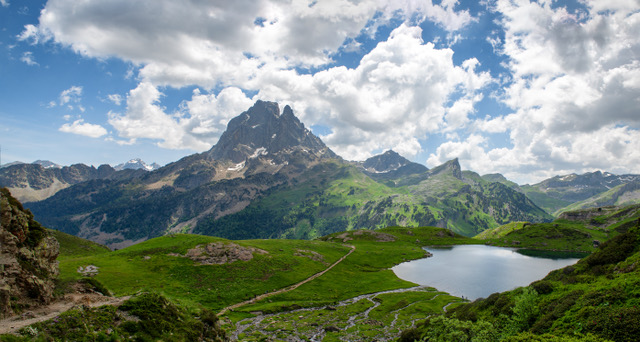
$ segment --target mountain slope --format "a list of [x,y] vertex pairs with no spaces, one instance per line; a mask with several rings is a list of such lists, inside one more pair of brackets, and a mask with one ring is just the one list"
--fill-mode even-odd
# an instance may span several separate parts
[[444,227],[468,236],[511,220],[545,221],[551,218],[519,193],[504,185],[480,179],[472,180],[464,179],[457,158],[431,170],[411,162],[391,151],[361,164],[346,162],[336,155],[295,117],[290,107],[285,106],[281,114],[277,103],[258,101],[251,108],[231,120],[218,143],[207,152],[191,155],[152,172],[139,171],[131,178],[111,177],[90,180],[62,190],[47,200],[29,204],[34,213],[49,227],[105,244],[112,248],[120,248],[154,237],[173,232],[194,232],[236,239],[259,238],[311,238],[342,230],[363,228],[372,229],[398,225],[415,227],[428,225]]
[[94,179],[63,190],[47,200],[29,204],[33,211],[50,227],[108,245],[113,248],[119,248],[169,232],[191,232],[199,221],[215,219],[241,210],[275,186],[287,186],[298,176],[314,165],[335,159],[336,155],[296,119],[289,106],[285,108],[282,114],[278,115],[278,104],[259,101],[251,108],[229,122],[229,128],[210,151],[189,156],[152,172],[139,171],[130,179],[110,178]]
[[418,177],[428,171],[428,168],[423,165],[411,162],[394,151],[393,150],[389,150],[380,155],[369,158],[362,163],[360,165],[366,175],[374,179],[380,181],[382,181],[391,186],[399,185],[398,181],[402,179],[407,183],[407,178],[410,178],[411,176]]
[[573,203],[555,212],[554,215],[559,215],[567,211],[597,207],[612,206],[619,206],[640,203],[640,180],[637,180],[618,185],[606,191],[581,201]]
[[[538,205],[550,213],[553,213],[576,202],[583,201],[608,191],[613,188],[621,185],[640,181],[640,175],[615,175],[607,172],[595,171],[597,172],[586,173],[581,175],[573,174],[561,176],[556,176],[533,185],[525,185],[521,186],[522,191]],[[573,207],[569,209],[577,209]]]
[[91,180],[100,179],[129,179],[138,175],[135,170],[127,170],[118,172],[109,165],[102,165],[97,168],[88,166],[83,164],[75,164],[70,166],[58,167],[45,167],[39,164],[34,163],[32,164],[21,164],[13,165],[0,169],[0,186],[8,188],[15,197],[22,202],[30,202],[43,200],[52,196],[59,191],[76,184]]
[[462,174],[458,161],[452,160],[422,175],[425,180],[415,185],[399,187],[377,182],[361,172],[359,168],[339,163],[319,164],[302,175],[295,187],[274,188],[264,197],[254,202],[244,210],[224,217],[199,224],[193,232],[236,239],[256,237],[265,238],[312,238],[343,230],[383,228],[389,226],[434,226],[446,228],[466,236],[473,236],[478,232],[514,220],[546,221],[552,218],[523,195],[499,183],[491,183],[482,180],[478,183],[469,184],[459,178]]

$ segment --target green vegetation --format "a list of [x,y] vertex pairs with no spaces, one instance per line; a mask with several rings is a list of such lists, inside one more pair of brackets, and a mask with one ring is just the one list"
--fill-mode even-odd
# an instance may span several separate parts
[[365,341],[385,339],[395,339],[405,329],[409,328],[417,321],[428,315],[443,313],[443,307],[461,300],[431,288],[419,288],[406,291],[367,295],[344,301],[334,305],[319,307],[313,310],[298,310],[268,315],[259,319],[249,318],[243,319],[240,324],[247,326],[240,337],[245,341],[282,340],[288,339],[303,340],[308,340],[312,337],[325,341]]
[[569,251],[590,252],[595,250],[594,241],[604,241],[608,239],[609,235],[607,231],[585,228],[583,224],[572,222],[565,222],[557,221],[553,223],[522,224],[521,228],[513,230],[499,237],[484,239],[485,243],[496,246],[514,247],[534,249],[562,251]]
[[55,230],[49,230],[49,233],[59,242],[60,248],[59,260],[70,258],[74,258],[90,256],[95,256],[110,252],[109,248],[91,241]]
[[[348,252],[351,245],[356,247],[355,251],[341,263],[322,276],[292,291],[273,296],[254,304],[241,307],[226,314],[222,320],[224,329],[235,331],[235,322],[243,320],[251,321],[255,311],[272,314],[275,322],[268,328],[254,324],[243,333],[243,340],[260,340],[261,331],[271,329],[285,335],[297,330],[302,336],[318,329],[345,328],[350,317],[354,317],[354,324],[345,330],[326,331],[325,340],[329,341],[344,337],[368,336],[372,338],[381,334],[393,338],[416,321],[429,314],[442,313],[444,307],[461,299],[431,289],[413,288],[415,284],[398,279],[390,268],[398,263],[426,256],[422,245],[446,245],[478,242],[443,229],[431,227],[410,228],[390,227],[376,231],[360,230],[332,234],[316,241],[284,240],[256,240],[234,241],[204,236],[180,234],[153,239],[121,250],[109,252],[98,245],[87,244],[84,240],[61,235],[60,283],[66,285],[80,280],[100,292],[122,295],[148,291],[162,294],[188,311],[209,310],[216,312],[222,308],[298,282],[326,268]],[[202,265],[184,256],[196,246],[205,246],[211,243],[234,244],[241,247],[254,249],[252,260],[216,265]],[[78,267],[98,266],[98,274],[87,278],[78,272]],[[385,291],[363,301],[341,304],[357,296]],[[321,308],[294,314],[289,311],[306,307]],[[96,256],[86,255],[89,247],[96,248]],[[287,317],[305,316],[293,324]],[[318,326],[311,325],[315,320],[324,322]],[[393,292],[401,289],[410,289],[402,293]],[[83,315],[80,320],[91,320]],[[263,250],[266,254],[254,251]]]
[[472,236],[484,230],[513,221],[548,221],[552,217],[536,206],[523,195],[498,182],[490,182],[478,176],[467,179],[456,178],[453,171],[439,173],[403,186],[387,184],[375,181],[352,166],[335,163],[323,163],[309,170],[291,187],[274,188],[262,198],[255,201],[242,211],[216,219],[212,218],[199,223],[194,232],[207,235],[220,236],[231,239],[266,238],[310,239],[342,231],[362,229],[379,229],[391,226],[415,227],[440,225],[466,236]]
[[551,272],[547,277],[526,287],[503,293],[497,293],[469,304],[458,306],[449,311],[445,317],[434,317],[421,324],[416,329],[404,331],[403,340],[408,341],[417,338],[428,340],[446,340],[455,334],[458,341],[534,341],[540,340],[575,341],[637,341],[640,337],[640,271],[637,266],[640,262],[640,226],[636,226],[604,243],[598,250],[575,265]]
[[530,223],[526,222],[510,222],[510,223],[500,226],[496,228],[486,230],[475,236],[474,238],[482,240],[492,239],[504,237],[506,235],[514,231],[519,230],[523,228]]
[[18,331],[21,336],[7,335],[0,335],[0,341],[92,341],[121,341],[125,340],[146,341],[226,341],[226,333],[220,329],[217,316],[213,312],[203,308],[196,310],[190,311],[173,303],[162,296],[154,293],[145,293],[130,299],[117,308],[113,306],[104,306],[97,308],[80,307],[69,310],[50,320],[34,324]]
[[[231,241],[212,237],[180,234],[153,239],[121,250],[92,256],[74,257],[67,255],[60,259],[60,282],[64,284],[76,281],[84,277],[77,269],[91,265],[98,267],[98,274],[93,277],[117,296],[134,294],[140,291],[153,291],[161,293],[188,306],[202,305],[212,310],[218,310],[228,305],[252,298],[257,295],[294,284],[322,270],[348,252],[349,248],[341,245],[315,241],[277,240],[255,240],[235,242],[239,247],[256,248],[267,252],[263,254],[254,252],[253,259],[246,261],[237,261],[219,265],[203,265],[183,255],[198,245],[205,246],[210,243],[221,242],[229,245]],[[311,250],[322,256],[316,260],[303,255],[299,256],[301,250]]]
[[[355,230],[333,233],[313,241],[299,240],[252,240],[234,241],[206,236],[177,234],[154,239],[117,251],[57,232],[51,232],[60,237],[60,285],[81,281],[100,292],[119,295],[145,293],[118,308],[78,309],[59,316],[57,322],[48,321],[23,329],[21,337],[1,336],[1,341],[57,340],[59,331],[68,330],[73,334],[88,329],[97,333],[87,336],[87,341],[136,340],[187,340],[202,338],[222,338],[213,314],[223,308],[297,283],[327,268],[355,247],[353,253],[322,276],[296,288],[235,309],[221,317],[220,328],[238,334],[237,339],[249,341],[320,338],[324,341],[388,339],[438,341],[635,341],[639,336],[640,275],[636,266],[640,263],[640,228],[634,226],[637,209],[621,208],[572,220],[564,219],[542,224],[515,223],[485,234],[495,237],[485,241],[556,250],[590,250],[595,239],[603,242],[601,248],[574,266],[552,272],[544,279],[525,287],[466,304],[461,299],[398,279],[390,268],[399,263],[426,256],[421,246],[467,244],[482,242],[436,227],[405,228],[396,226],[375,230]],[[225,255],[227,263],[201,264],[205,248],[217,249],[204,256]],[[96,266],[99,272],[90,278],[77,271],[90,265]],[[253,258],[236,260],[230,256],[250,253]]]
[[606,241],[612,237],[633,227],[640,216],[640,204],[622,207],[609,207],[588,209],[567,213],[550,223],[513,222],[503,226],[485,231],[479,234],[475,238],[483,241],[487,244],[498,246],[526,248],[542,250],[593,252],[600,243]]

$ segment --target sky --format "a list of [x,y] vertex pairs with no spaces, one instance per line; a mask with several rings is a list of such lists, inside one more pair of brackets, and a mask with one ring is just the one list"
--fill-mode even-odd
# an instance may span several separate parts
[[433,0],[235,0],[136,0],[0,0],[0,130],[1,162],[47,160],[60,164],[115,165],[136,157],[163,165],[214,146],[230,119],[245,111],[259,99],[291,106],[297,117],[339,155],[348,160],[362,160],[391,149],[411,160],[432,167],[457,157],[462,167],[482,174],[499,173],[520,184],[532,184],[553,176],[602,170],[618,174],[640,173],[640,0],[487,0],[479,1]]

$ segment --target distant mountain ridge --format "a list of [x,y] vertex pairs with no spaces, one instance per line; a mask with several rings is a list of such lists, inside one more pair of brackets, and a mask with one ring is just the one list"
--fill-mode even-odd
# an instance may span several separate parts
[[107,179],[130,178],[135,176],[135,170],[129,170],[118,172],[110,166],[105,164],[97,168],[81,164],[75,164],[70,166],[58,167],[45,167],[40,164],[33,163],[31,164],[16,164],[0,169],[0,186],[6,187],[11,191],[12,195],[22,202],[30,202],[43,200],[52,196],[59,191],[73,185],[92,180],[101,179]]
[[139,158],[135,158],[128,161],[124,163],[119,164],[113,167],[117,171],[121,171],[127,169],[132,169],[136,170],[139,169],[147,171],[152,171],[160,168],[162,166],[156,163],[153,163],[149,165]]
[[[622,202],[608,202],[595,199],[589,200],[592,197],[597,197],[609,191],[614,188],[622,186],[616,197],[623,197],[626,191],[635,191],[632,184],[640,182],[640,175],[627,174],[623,175],[617,175],[607,172],[596,171],[580,175],[572,174],[561,176],[556,176],[538,183],[531,185],[524,185],[520,187],[522,191],[540,206],[550,213],[560,212],[567,206],[567,210],[583,208],[585,206],[571,207],[572,204],[577,202],[586,201],[594,206],[598,206],[597,202],[605,205],[622,204]],[[625,184],[630,184],[629,187],[624,187]],[[626,203],[636,203],[631,201]],[[637,195],[631,195],[637,197]]]

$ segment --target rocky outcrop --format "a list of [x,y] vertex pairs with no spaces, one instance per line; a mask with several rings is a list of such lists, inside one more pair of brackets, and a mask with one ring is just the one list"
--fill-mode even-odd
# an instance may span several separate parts
[[31,212],[23,208],[20,202],[13,198],[7,189],[3,188],[0,191],[0,318],[4,318],[42,304],[48,304],[53,296],[54,283],[53,279],[58,275],[58,263],[56,259],[59,252],[59,245],[56,239],[49,235],[48,231],[33,219]]
[[232,263],[238,261],[248,261],[254,258],[254,253],[261,254],[268,254],[268,252],[257,248],[249,247],[245,247],[232,243],[215,242],[202,246],[203,245],[198,245],[194,248],[187,251],[186,255],[170,254],[172,256],[186,257],[202,265],[218,265]]

